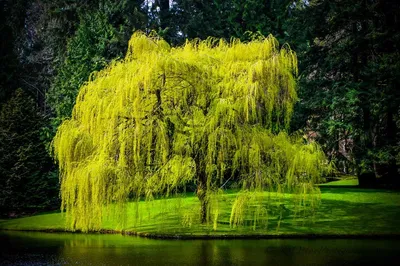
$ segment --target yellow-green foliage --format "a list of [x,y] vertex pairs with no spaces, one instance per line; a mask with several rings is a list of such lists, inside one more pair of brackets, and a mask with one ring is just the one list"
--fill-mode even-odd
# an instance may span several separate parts
[[[130,40],[127,54],[124,60],[114,62],[102,71],[93,75],[88,83],[81,88],[73,112],[72,118],[63,122],[54,140],[54,151],[60,167],[62,207],[67,213],[69,229],[94,230],[100,228],[106,206],[117,206],[123,220],[125,203],[131,199],[136,200],[143,198],[150,200],[159,195],[166,195],[193,180],[205,191],[209,218],[215,229],[218,213],[218,190],[228,178],[240,182],[246,198],[257,199],[247,193],[268,189],[287,190],[303,195],[316,192],[313,185],[324,169],[324,157],[316,143],[306,143],[302,137],[292,137],[283,132],[276,135],[270,132],[272,128],[284,130],[289,123],[296,97],[295,80],[297,61],[295,53],[285,46],[280,50],[277,40],[271,36],[264,38],[258,37],[246,44],[234,39],[229,43],[219,39],[195,40],[174,48],[158,37],[135,33]],[[241,195],[233,205],[231,223],[235,225],[242,223],[246,204]],[[191,225],[192,220],[185,219]]]

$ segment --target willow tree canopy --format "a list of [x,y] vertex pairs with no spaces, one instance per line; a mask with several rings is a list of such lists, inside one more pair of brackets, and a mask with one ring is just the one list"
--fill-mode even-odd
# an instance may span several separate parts
[[[152,198],[156,195],[164,195],[191,182],[197,184],[197,194],[201,202],[200,216],[203,222],[209,219],[210,197],[229,179],[239,182],[243,191],[261,191],[271,187],[309,193],[314,190],[313,183],[322,173],[324,156],[315,143],[305,144],[301,137],[289,137],[286,133],[272,134],[286,128],[290,120],[296,99],[295,78],[297,70],[296,54],[285,45],[281,50],[275,37],[259,37],[248,43],[233,40],[229,43],[219,39],[193,40],[180,47],[171,47],[162,39],[135,32],[130,41],[125,59],[113,63],[101,72],[95,74],[80,90],[71,118],[61,125],[54,140],[54,150],[60,169],[62,206],[69,218],[69,227],[73,229],[92,230],[100,228],[104,209],[107,205],[123,206],[129,199]],[[240,197],[232,208],[231,223],[240,222]]]

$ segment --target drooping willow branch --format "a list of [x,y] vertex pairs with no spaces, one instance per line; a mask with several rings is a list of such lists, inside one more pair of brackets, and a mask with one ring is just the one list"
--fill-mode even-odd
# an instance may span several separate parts
[[[246,44],[234,39],[230,43],[211,38],[204,41],[196,40],[174,48],[158,37],[135,33],[130,40],[127,54],[124,60],[114,62],[105,69],[93,75],[87,84],[82,87],[76,101],[72,117],[61,125],[54,140],[54,152],[60,167],[62,209],[66,210],[69,228],[86,231],[100,229],[105,206],[118,205],[120,214],[124,216],[126,203],[131,197],[152,199],[154,195],[165,194],[192,181],[197,184],[197,194],[201,202],[201,221],[206,222],[210,217],[211,195],[216,195],[219,187],[234,175],[237,182],[241,182],[243,191],[261,191],[270,187],[288,188],[301,194],[314,192],[313,184],[325,169],[325,157],[316,143],[305,143],[301,137],[288,136],[284,131],[289,125],[294,103],[297,99],[295,77],[297,73],[297,59],[295,53],[286,46],[280,50],[277,40],[271,36],[259,37]],[[243,221],[241,205],[239,197],[233,208],[231,221]],[[271,132],[272,128],[283,131],[276,135]],[[294,188],[304,185],[308,189],[299,190]],[[215,222],[218,211],[213,211]]]

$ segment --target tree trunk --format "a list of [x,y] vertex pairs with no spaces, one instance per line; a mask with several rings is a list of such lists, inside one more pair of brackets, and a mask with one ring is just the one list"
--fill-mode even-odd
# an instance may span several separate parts
[[[376,186],[376,167],[375,162],[371,160],[371,156],[367,155],[370,150],[371,152],[376,143],[374,141],[373,123],[371,123],[373,118],[371,113],[370,100],[366,94],[360,94],[359,102],[361,103],[362,117],[361,127],[363,131],[363,140],[359,135],[355,144],[357,152],[355,152],[356,159],[357,175],[359,182],[359,186],[364,187],[372,187]],[[352,66],[353,82],[359,85],[362,80],[362,76],[360,73],[360,69],[368,63],[368,58],[364,48],[358,45],[353,52],[352,61]],[[361,25],[361,30],[359,30],[357,21],[352,22],[352,33],[355,38],[362,38],[366,35],[367,25],[365,20],[362,18],[359,22]],[[362,1],[362,10],[366,10],[366,0]],[[363,169],[359,168],[363,163],[364,165]]]
[[[359,182],[359,186],[367,188],[376,186],[376,167],[375,163],[370,161],[365,154],[368,151],[372,150],[373,146],[373,138],[374,138],[370,123],[371,115],[370,111],[367,107],[362,108],[363,114],[363,129],[365,140],[358,143],[360,147],[357,156],[357,165],[358,169],[357,174]],[[359,165],[361,164],[362,160],[367,160],[369,166],[365,167],[365,169],[359,169]]]
[[197,196],[200,202],[200,207],[201,205],[200,212],[200,216],[201,222],[202,224],[207,223],[208,219],[208,198],[207,191],[206,178],[204,174],[202,174],[201,176],[200,174],[199,183],[197,189]]
[[[400,176],[398,170],[398,166],[396,162],[396,153],[395,149],[391,148],[387,148],[389,153],[390,153],[390,157],[388,161],[384,163],[379,164],[379,173],[382,178],[382,184],[388,185],[396,187],[400,187]],[[384,133],[382,134],[380,146],[383,147],[395,147],[397,143],[396,136],[397,132],[396,122],[393,113],[396,111],[389,108],[386,115],[386,124],[384,128]]]
[[158,0],[158,5],[160,9],[160,25],[161,29],[163,29],[167,28],[169,23],[168,24],[169,14],[169,0]]

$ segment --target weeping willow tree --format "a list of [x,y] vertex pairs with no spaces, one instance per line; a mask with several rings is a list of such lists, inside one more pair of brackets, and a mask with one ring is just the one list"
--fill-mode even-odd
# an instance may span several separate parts
[[275,37],[254,37],[252,42],[244,43],[233,38],[230,43],[217,39],[187,41],[183,46],[171,48],[162,38],[136,33],[131,38],[126,56],[123,60],[114,62],[102,71],[92,75],[90,79],[80,90],[71,119],[64,121],[59,128],[54,141],[54,150],[60,169],[62,208],[68,216],[68,227],[85,231],[100,229],[105,206],[118,206],[118,213],[124,213],[127,201],[142,199],[152,200],[156,195],[167,195],[178,188],[184,187],[190,182],[196,184],[196,193],[200,202],[199,219],[203,224],[211,219],[211,212],[216,217],[214,198],[229,180],[240,183],[241,192],[232,207],[231,224],[238,224],[242,221],[247,201],[259,192],[269,189],[285,190],[304,195],[316,192],[314,184],[324,170],[324,155],[315,143],[306,143],[301,137],[289,136],[285,133],[293,111],[293,105],[297,99],[295,77],[297,70],[296,54],[286,45],[281,50]]

